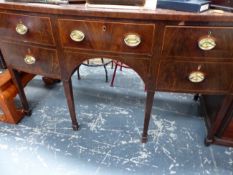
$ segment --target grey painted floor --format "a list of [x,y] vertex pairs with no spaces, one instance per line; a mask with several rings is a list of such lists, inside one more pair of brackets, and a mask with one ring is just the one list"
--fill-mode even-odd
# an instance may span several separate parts
[[[60,84],[52,88],[45,88],[39,76],[33,80],[26,89],[26,93],[29,101],[33,109],[33,113],[31,117],[26,117],[17,125],[12,125],[0,123],[0,175],[89,175],[140,174],[144,175],[155,174],[182,174],[187,175],[192,174],[233,175],[233,149],[219,146],[215,146],[205,147],[203,142],[206,132],[203,118],[198,115],[198,103],[194,102],[191,94],[157,93],[155,97],[149,133],[149,140],[147,144],[141,144],[140,139],[143,123],[145,95],[143,83],[137,75],[131,69],[124,69],[123,72],[118,71],[114,88],[109,87],[109,83],[105,83],[104,71],[102,67],[96,68],[81,67],[82,80],[78,81],[76,75],[73,78],[74,93],[78,118],[79,122],[81,126],[80,131],[76,132],[71,129],[71,124],[62,85]],[[112,71],[109,67],[109,76],[111,79]]]

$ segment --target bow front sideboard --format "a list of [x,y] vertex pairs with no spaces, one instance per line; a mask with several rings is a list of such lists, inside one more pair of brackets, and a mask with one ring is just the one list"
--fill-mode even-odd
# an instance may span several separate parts
[[[101,57],[110,58],[123,62],[135,70],[144,82],[147,90],[145,110],[144,127],[142,135],[142,142],[147,142],[147,134],[151,112],[155,91],[161,91],[204,94],[207,95],[223,95],[227,96],[232,95],[233,91],[233,14],[228,12],[220,13],[209,11],[199,14],[158,9],[154,10],[131,10],[88,8],[84,5],[60,5],[12,3],[0,0],[0,48],[12,77],[14,82],[18,89],[21,100],[25,111],[30,112],[28,103],[19,78],[19,72],[25,72],[62,80],[72,122],[73,129],[77,130],[79,125],[76,118],[72,87],[71,77],[79,65],[84,61],[91,58]],[[207,136],[210,141],[212,136],[211,136]]]

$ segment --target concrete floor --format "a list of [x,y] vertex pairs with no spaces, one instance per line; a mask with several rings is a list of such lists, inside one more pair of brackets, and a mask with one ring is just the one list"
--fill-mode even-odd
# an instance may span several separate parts
[[[26,117],[17,125],[12,125],[0,123],[0,175],[40,175],[44,174],[49,175],[119,175],[130,174],[147,175],[154,174],[158,175],[163,174],[181,174],[185,175],[194,174],[229,175],[233,175],[233,148],[222,147],[213,145],[209,147],[205,147],[203,142],[206,132],[203,118],[200,117],[198,111],[199,105],[192,100],[193,94],[156,93],[152,114],[152,118],[149,130],[149,140],[147,144],[141,144],[140,139],[143,123],[145,95],[144,86],[142,82],[135,72],[129,69],[124,69],[123,72],[118,71],[114,88],[110,87],[109,83],[105,83],[104,69],[102,67],[96,68],[88,68],[83,66],[81,69],[82,80],[78,81],[76,75],[73,76],[73,81],[76,109],[80,126],[80,131],[76,132],[71,129],[71,124],[62,85],[60,84],[52,88],[45,88],[39,76],[26,87],[26,93],[31,106],[33,109],[33,113],[31,117]],[[110,79],[113,71],[108,67]]]

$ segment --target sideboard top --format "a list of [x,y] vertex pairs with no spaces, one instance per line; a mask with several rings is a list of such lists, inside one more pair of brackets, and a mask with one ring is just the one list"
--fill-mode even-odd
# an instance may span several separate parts
[[233,22],[233,13],[227,12],[221,13],[217,13],[211,10],[201,13],[177,12],[179,11],[161,9],[151,10],[142,10],[144,9],[136,10],[117,9],[95,8],[91,7],[87,7],[83,4],[75,4],[77,5],[72,4],[54,5],[50,4],[28,3],[23,3],[7,2],[4,0],[0,0],[0,10],[15,10],[25,12],[30,12],[50,14],[63,15],[70,15],[86,17],[97,17],[127,19],[153,20],[164,20],[181,21],[179,20],[186,21],[201,21],[205,22],[205,21],[228,22]]

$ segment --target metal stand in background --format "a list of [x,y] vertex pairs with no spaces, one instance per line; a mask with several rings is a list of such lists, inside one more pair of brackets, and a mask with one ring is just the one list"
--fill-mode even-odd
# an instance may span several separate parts
[[87,66],[90,67],[96,67],[103,66],[105,71],[105,78],[107,83],[108,81],[108,72],[106,66],[111,63],[112,63],[112,60],[110,60],[106,62],[104,62],[104,58],[100,58],[101,60],[101,64],[96,64],[98,63],[92,64],[91,65],[89,60],[85,61],[88,63],[83,63],[80,65],[79,65],[77,69],[78,79],[79,81],[81,79],[80,72],[79,70],[81,65]]

